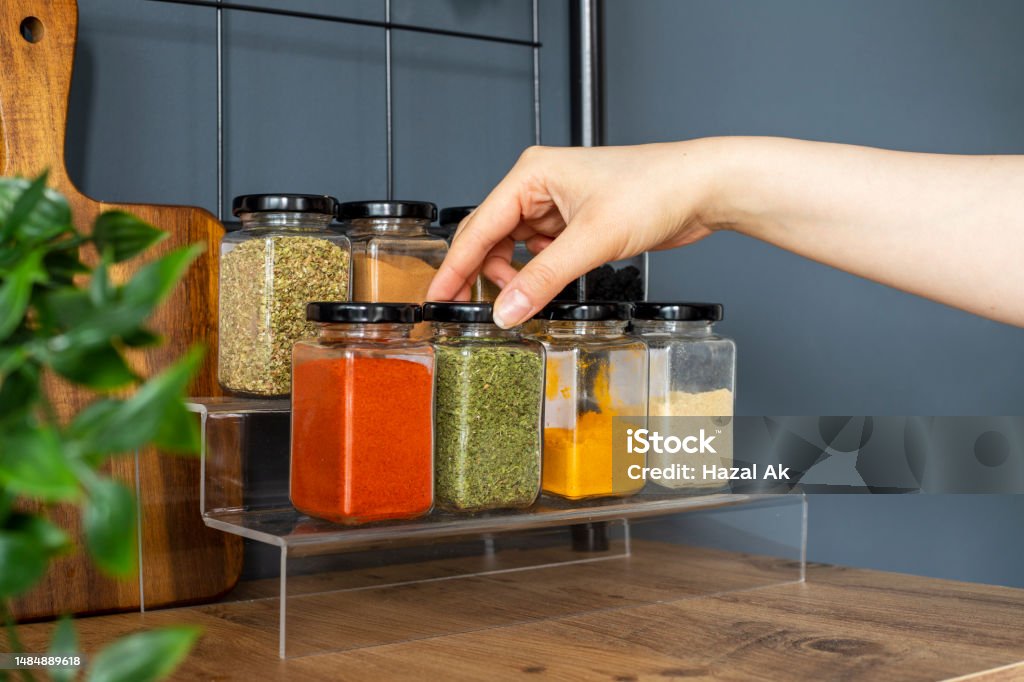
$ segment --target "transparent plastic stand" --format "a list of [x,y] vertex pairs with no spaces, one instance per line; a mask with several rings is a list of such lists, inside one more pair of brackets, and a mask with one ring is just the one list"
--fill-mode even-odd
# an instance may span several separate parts
[[[253,645],[276,646],[282,659],[419,639],[803,581],[805,568],[807,504],[804,495],[672,494],[646,490],[632,497],[573,502],[544,497],[531,509],[464,516],[436,513],[420,520],[347,527],[304,516],[288,503],[288,402],[217,398],[192,402],[202,424],[202,514],[206,525],[250,540],[245,576],[224,601],[233,601],[231,618],[243,620],[261,634]],[[199,608],[216,611],[224,608],[216,604]]]

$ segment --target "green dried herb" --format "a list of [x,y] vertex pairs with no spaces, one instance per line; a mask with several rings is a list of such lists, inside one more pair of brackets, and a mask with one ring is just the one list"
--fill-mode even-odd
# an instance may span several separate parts
[[315,324],[306,321],[305,307],[309,301],[342,301],[348,299],[349,273],[349,252],[328,239],[304,236],[275,236],[242,242],[222,255],[219,325],[219,382],[229,391],[260,396],[286,395],[291,391],[291,348],[297,340],[316,335]]
[[506,341],[487,342],[476,338],[472,343],[446,342],[442,340],[435,344],[436,381],[435,430],[435,503],[441,508],[460,511],[477,511],[486,509],[524,507],[533,504],[539,491],[541,468],[541,429],[543,386],[543,356],[532,346],[512,346]]

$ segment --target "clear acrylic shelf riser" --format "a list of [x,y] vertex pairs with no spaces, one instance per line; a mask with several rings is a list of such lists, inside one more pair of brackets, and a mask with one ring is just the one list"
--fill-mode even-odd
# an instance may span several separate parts
[[[282,659],[352,649],[684,599],[801,581],[805,570],[807,506],[804,495],[670,494],[647,489],[631,497],[570,502],[544,496],[531,509],[470,515],[434,513],[424,519],[346,527],[297,513],[288,500],[289,401],[210,398],[193,400],[190,407],[200,421],[203,442],[201,513],[207,526],[248,539],[243,579],[223,600],[237,602],[232,610],[264,632],[259,645],[276,647]],[[218,611],[217,604],[197,608]]]

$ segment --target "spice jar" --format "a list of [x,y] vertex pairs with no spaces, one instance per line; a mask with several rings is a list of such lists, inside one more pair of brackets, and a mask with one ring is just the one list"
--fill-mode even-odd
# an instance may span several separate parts
[[311,516],[346,524],[419,517],[431,510],[433,494],[432,392],[434,361],[430,343],[409,338],[414,324],[421,320],[420,307],[412,304],[336,303],[315,302],[308,305],[308,319],[318,326],[318,337],[298,342],[294,347],[293,370],[290,497],[295,508]]
[[541,321],[535,338],[545,346],[546,355],[545,418],[542,486],[544,492],[575,500],[594,497],[631,495],[643,488],[643,481],[629,478],[627,472],[631,464],[643,465],[643,455],[623,456],[624,448],[616,448],[613,435],[617,417],[633,418],[619,421],[619,425],[642,426],[646,418],[648,364],[646,348],[642,341],[626,334],[632,304],[607,302],[574,303],[554,302],[543,308],[537,316]]
[[536,499],[540,490],[544,377],[544,351],[540,343],[522,337],[517,331],[503,330],[492,322],[493,309],[490,303],[431,302],[424,305],[423,319],[432,323],[436,368],[435,399],[435,502],[438,507],[454,511],[480,511],[492,509],[529,507]]
[[437,216],[436,206],[430,202],[410,201],[365,201],[341,203],[338,208],[338,216],[344,223],[353,246],[353,300],[374,302],[403,301],[422,303],[425,299],[429,285],[447,253],[447,244],[444,239],[430,234],[426,229]]
[[230,393],[262,397],[287,395],[290,391],[292,346],[298,340],[314,333],[314,326],[306,320],[305,305],[314,300],[347,300],[349,295],[350,245],[346,236],[330,228],[337,200],[328,196],[292,194],[240,195],[233,200],[233,213],[241,219],[240,228],[226,233],[220,248],[218,377],[220,385]]
[[448,245],[450,246],[458,227],[462,220],[469,216],[476,206],[457,206],[444,208],[439,211],[438,225],[429,227],[429,232],[445,240]]
[[[648,345],[650,362],[649,413],[652,418],[651,429],[661,431],[663,436],[674,428],[682,432],[679,437],[695,434],[702,430],[715,436],[714,451],[679,454],[669,454],[653,450],[647,454],[650,466],[664,469],[678,463],[694,466],[694,478],[662,479],[654,482],[666,488],[722,488],[721,479],[704,475],[704,466],[727,467],[732,465],[731,419],[734,413],[735,366],[735,345],[732,340],[715,334],[712,326],[723,318],[723,307],[718,303],[641,302],[635,304],[633,315],[634,331]],[[660,419],[670,417],[687,419]]]

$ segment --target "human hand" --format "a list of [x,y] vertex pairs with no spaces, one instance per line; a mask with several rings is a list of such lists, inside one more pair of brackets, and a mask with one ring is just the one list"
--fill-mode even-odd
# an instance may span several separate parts
[[[709,218],[714,189],[709,164],[714,139],[627,147],[572,148],[531,147],[477,209],[460,224],[448,255],[428,291],[428,300],[468,299],[470,287],[480,273],[503,289],[495,302],[494,321],[504,329],[524,322],[558,294],[570,282],[606,262],[634,256],[645,251],[671,248],[695,242],[711,233],[716,225]],[[519,272],[510,264],[515,241],[523,241],[536,256]]]

